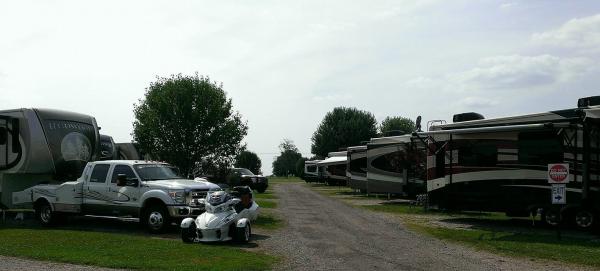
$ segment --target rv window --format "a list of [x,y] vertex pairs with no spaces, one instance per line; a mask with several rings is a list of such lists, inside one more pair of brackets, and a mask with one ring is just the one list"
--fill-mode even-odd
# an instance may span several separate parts
[[562,162],[564,157],[561,138],[552,131],[543,131],[541,132],[523,132],[519,134],[518,145],[518,154],[519,164],[534,165],[543,165],[545,166],[550,163],[555,163]]
[[335,165],[329,166],[328,165],[327,170],[331,175],[342,176],[346,176],[346,165],[344,164],[340,164],[342,165]]
[[469,140],[460,145],[458,155],[458,164],[461,166],[466,166],[487,167],[496,166],[497,162],[497,146],[495,142],[493,142],[482,140]]
[[367,165],[367,158],[365,157],[361,157],[363,158],[353,159],[350,162],[350,170],[351,172],[366,173],[365,169]]
[[375,168],[384,171],[402,173],[406,165],[405,151],[394,151],[396,152],[389,153],[376,158],[370,164]]
[[306,171],[309,172],[316,172],[317,167],[313,165],[309,166],[308,165]]
[[131,167],[126,165],[116,165],[114,169],[112,174],[111,183],[116,183],[118,175],[120,174],[124,174],[128,180],[137,178]]
[[90,179],[90,182],[103,183],[105,182],[110,165],[104,164],[98,164],[94,166]]
[[8,137],[7,134],[7,129],[3,127],[0,127],[0,145],[2,145],[6,144],[7,138]]

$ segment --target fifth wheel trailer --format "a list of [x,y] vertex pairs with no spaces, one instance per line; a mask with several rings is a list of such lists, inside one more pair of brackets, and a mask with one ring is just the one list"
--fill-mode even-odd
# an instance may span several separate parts
[[[506,212],[509,216],[524,216],[541,213],[542,220],[550,224],[557,224],[562,221],[571,221],[581,228],[589,228],[598,223],[600,207],[600,97],[580,98],[577,108],[535,114],[491,119],[484,119],[476,114],[455,115],[453,124],[432,126],[429,132],[414,134],[428,142],[427,185],[429,206],[447,209]],[[557,163],[567,163],[570,172],[566,186],[566,205],[553,205],[551,199],[551,186],[548,182],[548,166]]]
[[374,138],[367,144],[367,193],[374,193],[397,194],[413,197],[426,192],[425,185],[425,180],[426,148],[422,141],[410,135],[397,136]]
[[347,168],[348,186],[352,189],[359,190],[362,192],[366,192],[367,186],[367,146],[354,146],[347,148]]
[[317,164],[322,160],[308,160],[306,161],[305,162],[304,169],[304,173],[302,177],[306,182],[317,182],[319,179],[319,168]]
[[22,109],[4,110],[0,111],[0,208],[12,208],[11,193],[42,183],[58,183],[74,180],[80,175],[88,161],[96,160],[100,142],[99,128],[94,117],[77,113],[48,109],[36,109],[20,108]]
[[317,163],[320,171],[322,168],[322,177],[325,182],[329,185],[346,185],[347,182],[346,171],[347,151],[341,151],[339,152],[332,152],[328,153],[328,158]]

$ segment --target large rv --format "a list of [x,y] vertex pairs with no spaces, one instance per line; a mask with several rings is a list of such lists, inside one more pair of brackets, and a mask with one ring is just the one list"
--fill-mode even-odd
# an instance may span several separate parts
[[303,179],[307,182],[314,182],[318,181],[319,177],[319,166],[316,164],[322,160],[306,160],[305,163],[304,168],[304,172],[302,178]]
[[418,194],[425,193],[425,164],[426,152],[425,145],[418,138],[414,138],[410,135],[374,138],[367,144],[367,193],[376,193],[395,194],[413,196]]
[[97,160],[100,138],[99,129],[93,117],[81,114],[63,111],[47,109],[23,109],[6,110],[0,111],[0,208],[11,208],[11,193],[42,183],[59,183],[75,179],[80,176],[87,162]]
[[328,185],[346,185],[347,181],[346,172],[347,151],[341,151],[339,152],[332,152],[328,153],[328,158],[319,162],[318,163],[319,168],[322,168],[322,177]]
[[367,146],[355,146],[353,147],[348,147],[347,152],[347,172],[348,186],[353,189],[358,190],[362,192],[366,192],[367,188]]
[[[452,209],[505,212],[511,216],[525,216],[542,213],[542,220],[550,224],[556,224],[567,220],[574,221],[579,228],[589,228],[598,222],[600,207],[600,128],[600,98],[593,97],[580,99],[577,108],[536,114],[490,119],[484,119],[481,115],[474,113],[454,115],[454,123],[442,125],[432,126],[429,132],[414,134],[421,139],[426,138],[428,143],[427,176],[427,186],[429,205],[447,209]],[[553,205],[551,201],[551,186],[548,182],[548,166],[557,163],[567,163],[570,170],[566,187],[566,205]]]

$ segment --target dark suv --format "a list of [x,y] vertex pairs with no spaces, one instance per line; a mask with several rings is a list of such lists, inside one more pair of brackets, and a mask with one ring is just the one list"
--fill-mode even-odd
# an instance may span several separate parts
[[258,191],[259,193],[263,193],[267,189],[268,185],[268,179],[261,175],[256,175],[249,170],[244,168],[233,168],[229,174],[228,178],[228,185],[232,187],[237,186],[248,186],[254,190]]

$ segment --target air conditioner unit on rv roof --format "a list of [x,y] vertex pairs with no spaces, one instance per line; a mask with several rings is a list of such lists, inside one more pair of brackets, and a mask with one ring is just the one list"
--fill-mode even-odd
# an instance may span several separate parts
[[455,114],[453,117],[453,121],[454,123],[468,121],[476,120],[480,120],[484,119],[484,116],[478,113],[472,112],[466,112],[468,113]]

